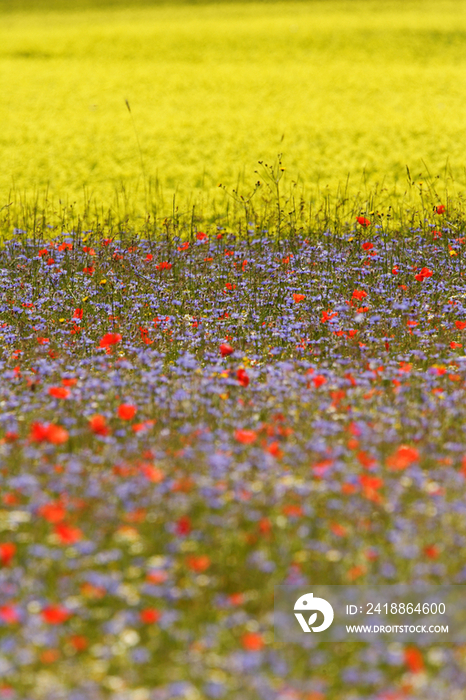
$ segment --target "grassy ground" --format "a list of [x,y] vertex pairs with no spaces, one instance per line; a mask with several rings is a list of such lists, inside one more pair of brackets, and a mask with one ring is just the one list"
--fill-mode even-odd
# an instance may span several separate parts
[[465,683],[462,645],[425,640],[412,644],[319,645],[307,651],[296,644],[273,644],[273,587],[326,584],[464,584],[466,444],[464,406],[465,385],[464,227],[453,229],[442,206],[423,227],[386,236],[381,225],[363,218],[348,233],[282,231],[280,240],[252,226],[241,235],[215,226],[180,237],[171,222],[154,234],[49,231],[48,241],[17,230],[0,252],[1,281],[0,552],[0,697],[32,700],[156,700],[220,698],[327,700],[460,698]]
[[[239,180],[244,195],[255,182],[258,159],[271,162],[282,152],[288,177],[316,203],[337,190],[363,202],[375,194],[376,206],[385,210],[406,199],[406,165],[415,181],[438,177],[442,201],[446,184],[452,198],[463,192],[465,134],[463,100],[466,78],[464,40],[466,21],[463,3],[454,1],[386,3],[357,0],[350,2],[316,2],[188,4],[120,7],[95,10],[75,3],[66,11],[17,11],[5,3],[0,31],[1,157],[0,190],[3,202],[40,193],[72,203],[82,212],[87,201],[95,200],[99,207],[114,206],[119,212],[170,211],[174,191],[183,210],[196,201],[206,217],[226,207],[218,183],[234,188]],[[131,104],[133,122],[124,100]]]

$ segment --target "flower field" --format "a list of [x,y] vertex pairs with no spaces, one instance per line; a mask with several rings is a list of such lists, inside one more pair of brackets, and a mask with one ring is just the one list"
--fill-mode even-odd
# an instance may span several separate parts
[[465,700],[466,645],[366,643],[287,645],[274,636],[274,587],[281,585],[466,585],[466,336],[464,144],[465,15],[462,0],[231,2],[88,0],[0,0],[0,493],[0,700]]
[[384,225],[360,215],[346,233],[283,231],[280,238],[251,224],[242,234],[216,226],[184,231],[167,220],[165,229],[111,234],[50,230],[47,240],[17,229],[1,248],[1,324],[0,661],[2,698],[170,700],[174,698],[257,698],[290,700],[456,698],[464,684],[464,649],[356,647],[291,654],[273,642],[273,597],[275,584],[466,582],[465,298],[463,264],[466,240],[462,223],[439,203],[422,227],[387,237]]

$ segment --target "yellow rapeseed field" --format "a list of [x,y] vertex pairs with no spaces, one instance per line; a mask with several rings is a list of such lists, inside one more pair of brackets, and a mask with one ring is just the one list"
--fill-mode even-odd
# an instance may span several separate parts
[[200,197],[208,209],[226,197],[218,183],[247,192],[257,179],[258,161],[272,162],[282,152],[288,187],[294,181],[316,200],[327,192],[343,191],[349,174],[348,195],[366,197],[377,188],[382,206],[407,189],[407,165],[414,180],[440,177],[439,198],[447,185],[451,196],[461,195],[465,177],[466,115],[466,14],[464,0],[404,0],[388,2],[373,0],[314,0],[304,2],[136,5],[93,9],[88,4],[80,11],[13,10],[13,4],[0,5],[0,207],[16,198],[30,201],[39,193],[73,203],[79,209],[90,198],[104,208],[112,205],[142,211],[155,202],[169,208],[175,191],[179,202],[191,203]]

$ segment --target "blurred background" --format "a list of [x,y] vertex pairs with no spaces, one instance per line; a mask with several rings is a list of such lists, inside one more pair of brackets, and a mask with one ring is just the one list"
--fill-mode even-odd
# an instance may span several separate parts
[[295,181],[306,195],[314,198],[344,190],[351,196],[377,189],[383,203],[406,191],[406,165],[414,178],[438,179],[460,194],[465,181],[466,105],[466,16],[464,0],[348,0],[319,0],[279,2],[164,2],[109,0],[0,0],[0,206],[15,197],[31,201],[46,194],[82,207],[85,200],[134,211],[171,206],[173,194],[186,203],[199,199],[210,214],[225,196],[218,183],[247,191],[257,179],[258,160],[271,162],[282,152],[288,182]]

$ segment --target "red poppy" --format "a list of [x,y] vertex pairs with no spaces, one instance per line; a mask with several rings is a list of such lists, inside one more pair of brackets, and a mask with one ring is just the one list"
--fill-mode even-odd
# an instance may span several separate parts
[[206,239],[208,235],[203,232],[197,232],[196,235],[196,239],[201,241]]
[[290,504],[283,506],[282,511],[282,512],[289,517],[301,517],[304,513],[304,512],[301,506],[296,504]]
[[53,424],[43,424],[38,422],[34,422],[31,427],[29,438],[32,442],[48,442],[54,444],[62,444],[68,440],[69,435],[67,431],[60,426]]
[[235,606],[243,604],[245,599],[244,594],[240,593],[233,593],[228,596],[228,600],[231,605],[235,605]]
[[243,648],[248,651],[261,651],[265,644],[263,638],[260,634],[252,632],[248,632],[243,635],[241,640]]
[[68,640],[71,645],[73,646],[76,651],[83,651],[88,647],[88,643],[87,638],[81,635],[72,635]]
[[65,443],[68,439],[69,435],[68,431],[61,427],[53,424],[49,424],[47,432],[47,439],[49,443],[56,444],[61,444]]
[[242,386],[247,387],[249,383],[249,377],[245,371],[244,368],[239,368],[236,373],[238,381]]
[[14,606],[10,605],[4,605],[0,607],[0,620],[6,624],[14,624],[18,622],[20,618],[17,610]]
[[366,573],[366,568],[363,566],[358,566],[356,565],[348,570],[347,575],[348,580],[353,581],[365,575]]
[[305,299],[305,295],[303,294],[293,294],[293,300],[295,303],[299,303]]
[[222,356],[223,357],[231,355],[234,351],[234,347],[233,349],[230,344],[224,343],[219,346],[220,352]]
[[58,502],[46,504],[40,507],[38,511],[38,515],[46,519],[48,522],[55,523],[61,522],[66,517],[66,511],[62,504]]
[[428,277],[432,276],[433,272],[428,268],[427,267],[423,267],[419,273],[414,276],[417,281],[421,281]]
[[12,493],[4,493],[2,497],[2,502],[7,505],[17,505],[19,502],[18,496],[16,494]]
[[61,624],[66,621],[70,618],[72,614],[69,610],[59,605],[52,605],[42,609],[41,616],[44,622],[48,624],[55,625]]
[[166,572],[162,570],[154,570],[152,571],[151,571],[147,574],[146,579],[150,582],[156,584],[164,583],[168,578],[168,576]]
[[206,555],[192,555],[187,557],[186,562],[188,568],[197,573],[201,573],[205,571],[210,567],[211,563],[210,557]]
[[107,348],[113,345],[115,345],[122,340],[122,336],[117,333],[106,333],[101,339],[99,343],[99,348]]
[[252,430],[244,429],[236,429],[234,436],[237,441],[243,444],[250,444],[256,441],[257,437],[257,432]]
[[110,431],[108,425],[107,425],[105,416],[100,414],[96,414],[89,419],[89,425],[92,431],[93,432],[98,435],[104,436],[108,435]]
[[404,660],[405,664],[409,669],[411,673],[418,673],[424,671],[424,664],[422,655],[419,649],[415,647],[406,647],[404,651]]
[[366,218],[363,216],[359,216],[357,219],[357,223],[364,227],[365,227],[369,226],[371,222]]
[[181,536],[185,536],[190,534],[192,528],[191,523],[190,517],[186,515],[181,517],[180,517],[176,524],[175,530],[177,535]]
[[356,455],[359,462],[364,468],[369,469],[376,464],[376,459],[366,452],[362,450]]
[[148,480],[154,483],[158,483],[164,480],[166,474],[162,470],[155,466],[150,464],[143,464],[141,467],[141,471]]
[[158,622],[161,616],[161,612],[154,608],[147,608],[140,611],[140,620],[145,624],[152,624]]
[[440,555],[440,551],[438,547],[434,544],[432,545],[426,546],[424,549],[424,554],[429,558],[433,559],[437,559]]
[[54,528],[54,532],[58,537],[61,543],[61,544],[68,545],[74,544],[84,538],[82,531],[78,528],[64,523],[58,523]]
[[458,330],[464,330],[466,327],[466,321],[461,321],[457,320],[456,322],[455,320],[455,325]]
[[374,247],[372,243],[368,241],[367,241],[362,244],[362,249],[365,250],[370,250]]
[[436,207],[436,213],[440,215],[445,213],[446,209],[447,208],[443,205],[440,205]]
[[133,405],[129,404],[121,404],[118,408],[118,416],[123,420],[131,420],[135,415],[137,411],[137,407]]
[[330,459],[325,459],[313,465],[312,468],[313,474],[318,478],[322,478],[325,474],[334,464],[333,460],[329,458]]
[[316,375],[312,378],[312,382],[314,383],[315,388],[318,388],[326,383],[327,381],[326,377],[322,375]]
[[40,653],[39,658],[41,663],[46,664],[50,664],[56,662],[60,657],[60,651],[57,649],[45,649]]
[[153,421],[145,421],[147,422],[142,422],[134,424],[131,427],[132,431],[136,433],[145,431],[155,422]]
[[16,552],[16,544],[9,542],[5,543],[0,543],[0,564],[3,566],[8,566],[11,562]]
[[50,387],[48,390],[49,395],[55,398],[60,399],[65,399],[69,397],[70,396],[70,392],[67,388],[63,387]]
[[383,487],[384,483],[382,479],[364,474],[359,476],[358,480],[363,488],[364,496],[369,500],[376,502],[380,502],[381,498],[378,490]]
[[330,309],[327,311],[323,311],[321,319],[321,322],[324,323],[329,320],[333,318],[338,316],[338,312],[333,312],[332,313]]
[[148,329],[141,326],[139,326],[139,328],[141,335],[141,340],[147,345],[153,344],[153,340],[149,338],[148,333]]
[[94,599],[99,599],[105,597],[106,593],[106,588],[99,586],[95,586],[87,581],[80,584],[80,590],[81,594],[87,598]]
[[280,445],[278,441],[274,441],[265,448],[266,453],[267,452],[278,459],[279,459],[283,456],[283,452],[280,448]]
[[386,461],[386,465],[392,470],[404,470],[413,463],[419,460],[419,453],[417,449],[406,445],[400,445],[397,449]]
[[336,523],[331,523],[330,528],[335,535],[339,537],[345,537],[348,533],[347,528],[338,523],[334,522]]
[[357,299],[360,300],[366,297],[367,295],[367,293],[363,290],[354,290],[352,296],[352,297]]

